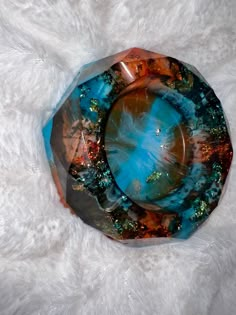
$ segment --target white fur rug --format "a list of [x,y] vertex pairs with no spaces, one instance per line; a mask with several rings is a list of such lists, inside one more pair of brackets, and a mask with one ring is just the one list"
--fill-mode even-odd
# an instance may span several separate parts
[[195,65],[214,88],[223,105],[231,127],[232,141],[236,142],[236,0],[49,0],[1,0],[0,5],[0,300],[0,315],[58,315],[62,314],[97,315],[232,315],[236,314],[236,163],[232,166],[228,189],[220,205],[205,224],[187,241],[140,248],[126,247],[110,240],[69,214],[60,203],[48,166],[44,149],[41,128],[49,116],[53,107],[76,72],[83,64],[134,46],[148,49],[170,55]]

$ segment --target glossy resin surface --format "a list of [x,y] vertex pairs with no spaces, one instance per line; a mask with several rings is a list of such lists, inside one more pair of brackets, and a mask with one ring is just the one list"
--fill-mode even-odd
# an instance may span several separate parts
[[68,207],[86,223],[100,230],[109,237],[119,240],[126,240],[162,237],[171,237],[186,238],[204,221],[218,204],[232,160],[232,148],[226,122],[220,102],[211,87],[194,67],[170,57],[136,48],[133,48],[83,67],[76,77],[43,130],[45,145],[53,176],[63,203]]

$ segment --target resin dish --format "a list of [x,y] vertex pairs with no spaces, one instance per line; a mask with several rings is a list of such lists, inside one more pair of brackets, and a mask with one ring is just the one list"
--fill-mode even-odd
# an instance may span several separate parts
[[94,227],[113,239],[127,242],[134,239],[139,240],[148,238],[165,237],[186,238],[205,220],[218,204],[232,160],[232,146],[221,104],[211,87],[195,68],[181,61],[152,52],[136,48],[128,50],[84,66],[74,80],[43,130],[45,145],[53,177],[64,205],[89,225]]

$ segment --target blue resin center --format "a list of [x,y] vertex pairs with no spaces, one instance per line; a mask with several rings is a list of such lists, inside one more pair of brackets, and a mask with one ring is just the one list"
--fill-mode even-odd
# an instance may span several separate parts
[[141,205],[152,203],[157,200],[165,196],[171,191],[176,188],[180,180],[184,176],[185,145],[183,131],[181,125],[182,116],[168,100],[156,95],[148,94],[147,91],[138,90],[121,97],[113,106],[106,126],[105,143],[105,147],[110,168],[117,184],[122,191],[132,200]]

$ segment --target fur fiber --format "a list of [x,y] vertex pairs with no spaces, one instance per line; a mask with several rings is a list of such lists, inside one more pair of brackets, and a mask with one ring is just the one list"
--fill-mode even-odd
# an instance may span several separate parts
[[212,86],[221,100],[230,124],[233,144],[236,140],[236,0],[33,0],[1,0],[0,5],[0,301],[0,315],[59,315],[63,314],[86,315],[236,315],[236,165],[234,160],[226,192],[222,201],[206,223],[189,240],[139,248],[126,247],[107,238],[69,214],[60,203],[50,172],[46,157],[41,130],[56,103],[80,66],[89,62],[134,46],[144,48],[166,54],[195,65]]

